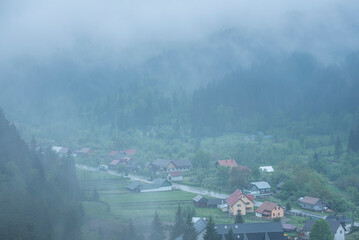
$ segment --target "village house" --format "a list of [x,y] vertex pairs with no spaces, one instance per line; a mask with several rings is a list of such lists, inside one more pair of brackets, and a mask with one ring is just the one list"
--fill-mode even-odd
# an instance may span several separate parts
[[56,154],[57,152],[58,156],[63,157],[68,155],[72,152],[71,151],[69,148],[57,146],[54,146],[50,149],[53,150]]
[[339,221],[346,230],[346,232],[349,232],[351,228],[352,223],[352,219],[348,218],[346,215],[338,216],[334,215],[330,215],[326,217],[326,220],[335,220]]
[[83,147],[85,148],[82,148],[76,151],[77,154],[82,155],[92,155],[93,151],[89,148]]
[[230,195],[226,200],[227,206],[228,204],[228,212],[233,215],[241,214],[242,215],[246,215],[246,213],[250,212],[254,212],[254,196],[252,195],[246,195],[244,194],[239,190],[238,189]]
[[182,181],[184,179],[182,171],[172,171],[168,173],[167,178],[168,181]]
[[268,182],[263,181],[261,182],[253,182],[246,187],[245,188],[243,192],[246,194],[251,194],[255,196],[264,195],[270,195],[271,193],[271,187]]
[[191,162],[188,160],[171,160],[168,165],[167,168],[167,170],[168,172],[173,171],[189,171],[189,170],[191,167]]
[[135,154],[136,153],[136,149],[125,149],[127,150],[123,150],[119,152],[121,155],[127,156],[131,156]]
[[[345,228],[341,225],[339,221],[335,220],[325,220],[327,221],[329,225],[333,235],[334,235],[334,239],[332,240],[345,240]],[[310,231],[312,227],[316,220],[310,219],[308,220],[307,220],[301,232],[300,237],[302,239],[309,239]]]
[[112,160],[109,165],[110,170],[111,169],[115,169],[118,168],[119,164],[120,164],[120,160]]
[[225,205],[229,206],[226,204],[226,200],[224,199],[220,199],[217,198],[213,199],[208,199],[207,203],[207,207],[210,208],[221,208],[221,206],[225,204]]
[[156,179],[155,179],[152,184],[142,186],[141,191],[142,192],[154,192],[167,191],[171,191],[172,189],[172,185],[168,180],[160,178]]
[[280,218],[284,216],[284,209],[278,204],[270,202],[264,201],[256,210],[256,216],[263,219],[267,219]]
[[234,159],[229,159],[225,160],[218,160],[216,163],[216,167],[220,166],[232,168],[234,167],[238,167],[238,165]]
[[188,160],[171,160],[157,159],[148,166],[149,167],[151,171],[158,173],[174,171],[188,171],[191,167],[191,162]]
[[272,166],[263,166],[259,167],[259,170],[263,173],[270,173],[274,172],[274,170]]
[[207,207],[207,202],[208,200],[204,197],[202,195],[198,195],[193,198],[193,202],[196,207]]
[[327,209],[325,202],[319,199],[320,198],[315,198],[307,196],[304,197],[299,199],[298,202],[299,206],[304,209],[306,209],[314,211],[323,211]]
[[270,222],[268,223],[254,223],[232,224],[216,224],[215,229],[218,235],[219,239],[224,240],[228,239],[229,230],[232,229],[234,239],[247,240],[285,240],[284,232],[282,226],[281,222]]
[[129,184],[126,188],[127,189],[130,191],[135,192],[140,192],[142,188],[142,184],[139,182],[133,182]]

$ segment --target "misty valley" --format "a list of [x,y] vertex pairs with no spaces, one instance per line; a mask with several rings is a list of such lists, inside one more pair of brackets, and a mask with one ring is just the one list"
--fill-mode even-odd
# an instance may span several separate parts
[[20,0],[9,3],[0,3],[0,52],[0,240],[281,240],[359,240],[359,64],[358,3],[352,0],[309,3],[276,0],[272,3],[243,1],[191,1],[171,2],[156,0],[152,2],[108,1],[101,4],[95,1],[34,1],[32,5]]

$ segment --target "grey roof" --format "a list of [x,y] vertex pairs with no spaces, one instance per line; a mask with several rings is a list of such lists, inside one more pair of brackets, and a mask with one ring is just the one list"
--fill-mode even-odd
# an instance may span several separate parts
[[268,223],[254,223],[234,224],[216,224],[216,230],[218,234],[228,234],[229,230],[229,228],[232,228],[234,234],[235,233],[255,233],[276,232],[283,232],[282,224],[279,222],[270,222]]
[[129,184],[126,188],[132,191],[136,189],[137,187],[141,187],[143,185],[139,182],[133,182]]
[[257,188],[262,189],[271,188],[271,186],[269,185],[270,184],[264,181],[260,181],[262,182],[252,182],[251,184],[255,185]]
[[[334,234],[338,231],[337,230],[340,226],[341,225],[339,221],[335,220],[326,220],[328,223],[330,227],[333,234],[336,235]],[[303,231],[306,232],[310,232],[311,227],[312,227],[316,220],[310,219],[308,220],[307,220],[303,228]]]
[[182,167],[191,167],[191,162],[188,160],[172,160],[173,164],[177,167],[181,168]]
[[284,240],[284,234],[281,222],[271,222],[269,223],[256,223],[234,224],[219,224],[214,226],[218,234],[221,235],[222,239],[226,239],[224,236],[228,234],[231,227],[233,234],[241,239],[254,240],[254,239],[273,240]]
[[198,195],[194,197],[193,200],[193,201],[197,202],[201,200],[203,197],[202,195]]
[[205,230],[207,226],[207,221],[205,219],[201,218],[194,223],[194,227],[196,231],[197,235],[198,234]]
[[165,185],[169,186],[173,185],[170,182],[165,179],[161,178],[158,178],[154,180],[152,184],[147,185],[143,186],[143,189],[154,189],[162,187]]
[[217,205],[226,203],[225,199],[208,199],[207,203],[207,207],[209,205]]
[[158,159],[157,159],[151,164],[154,165],[155,167],[162,168],[166,168],[170,162],[170,160]]
[[347,223],[353,221],[345,215],[340,216],[330,215],[326,217],[326,220],[337,220],[342,223]]

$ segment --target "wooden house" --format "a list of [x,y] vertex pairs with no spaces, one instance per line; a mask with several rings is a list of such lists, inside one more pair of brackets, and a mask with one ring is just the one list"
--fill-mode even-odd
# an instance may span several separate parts
[[260,218],[265,219],[280,218],[284,216],[284,209],[278,204],[270,202],[264,201],[256,210],[256,216]]

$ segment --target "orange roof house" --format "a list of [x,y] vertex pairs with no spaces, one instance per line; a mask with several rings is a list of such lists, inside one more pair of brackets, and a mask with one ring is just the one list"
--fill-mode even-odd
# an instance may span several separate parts
[[233,168],[231,167],[238,167],[238,165],[234,159],[228,159],[226,160],[218,160],[216,163],[216,167],[221,166]]
[[268,219],[276,218],[280,218],[284,216],[284,209],[278,204],[270,202],[265,201],[257,208],[256,212],[256,216],[261,218]]
[[247,212],[254,212],[254,196],[252,195],[246,195],[242,193],[238,188],[237,190],[230,195],[226,200],[226,202],[228,206],[229,213],[230,213],[234,215],[240,214],[245,216]]

